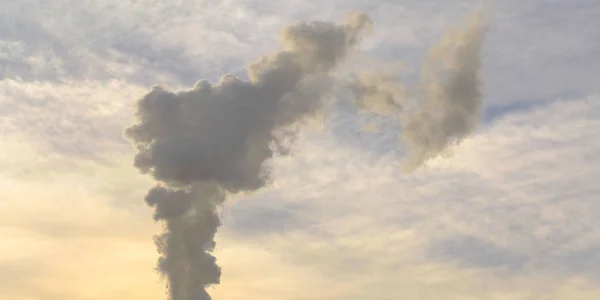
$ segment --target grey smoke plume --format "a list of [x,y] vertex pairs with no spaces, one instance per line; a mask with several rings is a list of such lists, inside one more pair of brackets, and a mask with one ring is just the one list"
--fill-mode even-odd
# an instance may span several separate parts
[[190,91],[172,92],[156,86],[137,103],[138,123],[127,129],[126,134],[134,143],[138,151],[134,164],[141,172],[152,175],[159,183],[146,196],[146,202],[155,208],[155,219],[164,221],[166,231],[155,239],[161,255],[157,269],[167,277],[169,293],[172,300],[211,300],[205,288],[219,283],[221,271],[211,253],[215,246],[214,237],[220,222],[216,210],[229,193],[255,190],[265,185],[269,175],[263,163],[274,155],[273,145],[286,138],[284,129],[318,113],[322,107],[322,98],[332,85],[327,76],[343,59],[364,34],[370,32],[372,24],[369,17],[361,13],[355,13],[347,16],[341,25],[325,22],[305,22],[292,25],[283,30],[281,36],[281,49],[249,65],[247,69],[249,81],[243,81],[232,75],[224,75],[216,85],[202,79]]
[[[428,160],[441,154],[451,146],[458,143],[475,130],[480,114],[483,97],[483,82],[481,76],[481,53],[484,36],[487,30],[487,24],[483,17],[482,12],[478,11],[471,16],[467,24],[462,29],[448,33],[440,44],[432,47],[421,72],[422,76],[418,87],[405,93],[405,89],[399,81],[390,76],[373,74],[361,78],[354,88],[359,106],[365,110],[377,113],[396,113],[401,119],[403,126],[401,136],[408,149],[405,165],[410,172]],[[417,100],[414,104],[410,100]]]

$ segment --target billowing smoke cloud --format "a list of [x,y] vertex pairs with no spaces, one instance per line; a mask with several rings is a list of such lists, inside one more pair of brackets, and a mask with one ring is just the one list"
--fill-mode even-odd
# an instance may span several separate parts
[[483,82],[481,76],[481,53],[484,36],[487,30],[487,25],[481,12],[477,12],[472,15],[464,28],[448,33],[440,44],[431,48],[429,55],[422,68],[420,82],[417,88],[407,92],[400,82],[391,76],[372,74],[363,77],[353,86],[359,106],[365,110],[377,113],[394,113],[401,118],[403,126],[401,136],[407,147],[408,151],[405,163],[407,170],[412,171],[428,160],[443,153],[449,146],[458,143],[474,130],[480,115],[483,97]]
[[138,123],[127,129],[126,134],[135,144],[138,151],[134,164],[140,171],[151,175],[160,183],[146,195],[146,202],[155,208],[155,219],[164,221],[166,231],[155,239],[161,255],[157,269],[166,276],[171,300],[211,300],[205,288],[219,283],[221,271],[211,253],[215,246],[214,237],[220,224],[217,211],[228,193],[255,190],[265,185],[269,175],[263,163],[274,155],[273,145],[281,144],[286,135],[284,129],[319,113],[322,107],[322,99],[332,86],[328,75],[347,55],[364,34],[369,32],[372,24],[367,15],[356,13],[347,16],[341,25],[325,22],[307,22],[294,24],[284,29],[281,35],[281,49],[247,66],[249,81],[243,81],[232,75],[224,75],[216,85],[202,79],[189,91],[171,92],[157,86],[140,100],[137,107]]
[[[331,74],[372,26],[371,20],[364,13],[348,14],[341,25],[325,22],[303,22],[292,25],[282,30],[279,50],[258,60],[247,67],[249,81],[244,81],[231,74],[224,75],[216,85],[202,79],[190,90],[175,93],[156,86],[140,99],[137,108],[138,123],[127,129],[126,134],[136,145],[135,166],[142,172],[150,175],[159,182],[146,196],[145,201],[155,209],[154,220],[165,222],[165,232],[155,238],[160,255],[157,269],[167,278],[169,294],[172,300],[210,300],[206,287],[220,283],[221,271],[212,253],[215,246],[214,238],[220,223],[217,210],[230,193],[255,191],[267,183],[270,174],[264,163],[276,153],[286,154],[286,141],[293,136],[293,126],[309,118],[319,116],[323,111],[323,100],[337,82]],[[442,152],[453,143],[458,142],[474,130],[482,103],[481,48],[486,27],[477,13],[466,27],[447,36],[443,43],[433,48],[423,67],[421,81],[416,89],[407,91],[394,76],[378,73],[365,74],[350,87],[356,96],[356,103],[361,109],[382,114],[390,113],[401,118],[403,129],[401,135],[408,148],[408,168],[413,169]]]

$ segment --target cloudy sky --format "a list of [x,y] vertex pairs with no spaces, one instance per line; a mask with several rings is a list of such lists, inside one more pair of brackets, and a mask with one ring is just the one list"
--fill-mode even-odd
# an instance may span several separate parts
[[[598,299],[600,295],[600,219],[595,205],[600,199],[600,70],[600,3],[596,0],[489,0],[485,4],[492,23],[483,48],[484,106],[479,129],[453,150],[452,156],[435,158],[413,173],[403,172],[397,124],[381,117],[379,132],[362,132],[357,112],[339,107],[321,130],[307,127],[300,133],[293,155],[271,160],[274,181],[268,187],[251,194],[236,196],[224,205],[215,254],[223,270],[220,286],[208,289],[215,300],[412,299]],[[177,0],[55,0],[0,1],[0,242],[0,298],[19,300],[165,299],[165,283],[154,270],[157,256],[152,237],[161,230],[142,198],[154,182],[133,168],[134,148],[122,133],[134,120],[134,103],[156,83],[176,90],[189,88],[201,77],[216,82],[222,74],[231,73],[244,77],[246,63],[274,49],[281,27],[298,20],[338,21],[347,11],[363,10],[374,20],[374,35],[361,44],[372,64],[404,62],[409,77],[417,73],[428,48],[439,41],[447,30],[461,24],[482,1],[460,0],[351,1]]]

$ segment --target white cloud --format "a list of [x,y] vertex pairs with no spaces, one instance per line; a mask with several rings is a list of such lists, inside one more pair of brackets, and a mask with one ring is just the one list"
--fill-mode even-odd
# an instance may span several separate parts
[[[75,170],[80,166],[99,163],[116,166],[133,153],[129,144],[124,138],[122,128],[133,121],[132,110],[133,102],[145,89],[117,81],[105,82],[89,81],[58,84],[39,82],[28,82],[5,79],[0,82],[0,112],[1,124],[0,135],[3,141],[3,150],[0,154],[0,160],[3,164],[1,172],[19,176],[46,176],[50,173],[61,173]],[[42,165],[46,165],[46,174],[36,173]]]

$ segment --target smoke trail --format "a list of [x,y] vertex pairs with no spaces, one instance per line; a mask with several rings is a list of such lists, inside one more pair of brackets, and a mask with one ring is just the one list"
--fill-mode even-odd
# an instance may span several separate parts
[[[482,12],[477,12],[472,15],[464,28],[447,34],[441,43],[431,48],[428,57],[423,66],[418,87],[405,93],[405,89],[399,81],[390,76],[378,75],[363,76],[353,87],[359,106],[365,110],[377,113],[396,113],[401,119],[403,125],[401,136],[408,149],[405,166],[411,172],[428,160],[441,154],[450,146],[457,144],[475,129],[482,105],[483,93],[483,82],[481,78],[481,53],[484,36],[487,30],[487,24],[483,19]],[[411,98],[417,99],[416,108],[406,109]]]
[[281,36],[281,49],[249,65],[247,69],[250,81],[243,81],[232,75],[225,75],[214,85],[205,80],[199,81],[191,90],[174,93],[156,86],[137,103],[138,123],[127,129],[126,134],[134,143],[138,151],[135,158],[135,166],[143,173],[150,174],[159,182],[146,196],[146,202],[155,209],[154,219],[164,221],[166,231],[155,239],[160,255],[157,269],[167,277],[169,293],[172,300],[211,300],[205,288],[219,283],[221,271],[211,253],[215,246],[214,237],[220,224],[216,210],[229,193],[255,190],[265,185],[269,173],[262,164],[273,155],[273,145],[286,138],[286,131],[279,130],[319,113],[323,96],[332,87],[327,73],[335,68],[364,34],[370,32],[372,23],[366,14],[355,13],[347,16],[341,25],[325,22],[305,22],[292,25],[283,30]]

